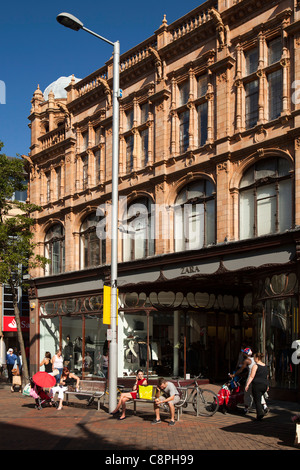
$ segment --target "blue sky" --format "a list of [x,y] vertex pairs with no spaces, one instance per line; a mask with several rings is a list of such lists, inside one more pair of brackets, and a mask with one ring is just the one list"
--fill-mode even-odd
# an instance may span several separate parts
[[164,14],[166,14],[168,25],[195,8],[204,2],[171,0],[143,2],[134,0],[127,2],[117,0],[108,2],[85,0],[60,1],[54,0],[47,2],[34,0],[29,2],[17,0],[2,2],[0,37],[1,42],[0,81],[5,83],[5,105],[0,91],[0,139],[4,144],[3,153],[10,156],[29,153],[30,141],[29,117],[32,96],[39,83],[42,92],[51,83],[61,76],[74,75],[79,78],[83,78],[104,65],[112,54],[112,47],[83,31],[75,32],[60,25],[56,20],[57,13],[66,12],[72,13],[82,21],[85,26],[112,41],[120,40],[122,54],[152,35],[160,27]]

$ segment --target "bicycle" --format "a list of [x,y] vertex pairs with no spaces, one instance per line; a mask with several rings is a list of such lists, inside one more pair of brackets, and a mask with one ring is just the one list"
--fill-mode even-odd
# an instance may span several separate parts
[[[122,385],[117,385],[117,402],[119,401],[122,391],[123,393],[124,386]],[[104,399],[104,403],[105,403],[107,399],[108,401],[109,395],[109,391],[108,386],[105,391]]]
[[186,398],[182,406],[187,407],[190,402],[198,415],[207,417],[212,416],[218,411],[219,407],[219,402],[218,397],[212,390],[206,389],[202,389],[195,378],[194,385],[185,387],[181,385],[179,380],[177,380],[178,386],[181,390],[186,390]]

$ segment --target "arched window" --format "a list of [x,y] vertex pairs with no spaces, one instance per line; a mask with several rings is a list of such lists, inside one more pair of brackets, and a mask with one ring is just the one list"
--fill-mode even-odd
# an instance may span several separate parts
[[154,216],[151,211],[151,203],[148,198],[139,198],[129,205],[126,214],[124,214],[120,231],[122,233],[123,243],[123,261],[127,261],[144,258],[154,255],[155,246],[154,239],[155,238],[154,231]]
[[202,179],[187,185],[181,190],[176,199],[174,213],[174,229],[175,251],[182,251],[186,250],[199,249],[210,244],[215,243],[215,188],[212,182],[206,179]]
[[96,215],[96,213],[90,213],[84,220],[80,228],[80,265],[81,269],[97,266],[105,264],[106,258],[106,244],[105,237],[99,238],[96,232],[97,224],[101,221],[101,217]]
[[246,171],[240,183],[239,193],[240,223],[240,239],[245,239],[254,237],[283,231],[292,228],[293,221],[292,186],[291,165],[286,159],[274,157],[258,161]]
[[45,271],[46,275],[51,275],[60,273],[64,272],[65,268],[65,240],[64,227],[60,224],[54,224],[47,232],[45,238],[45,257],[51,262],[46,265]]

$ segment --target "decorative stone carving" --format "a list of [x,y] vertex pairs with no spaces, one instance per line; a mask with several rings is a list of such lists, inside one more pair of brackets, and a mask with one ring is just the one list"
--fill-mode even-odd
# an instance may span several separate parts
[[107,80],[104,79],[100,77],[98,77],[97,80],[98,83],[102,85],[103,85],[105,94],[106,94],[107,103],[108,107],[111,107],[112,103],[112,93],[107,81]]
[[263,142],[266,138],[267,137],[267,133],[266,129],[262,126],[260,126],[258,130],[255,132],[254,137],[254,142],[257,143]]
[[219,46],[223,48],[225,45],[225,27],[220,14],[215,8],[211,8],[208,12],[216,26],[216,30],[218,35]]
[[64,113],[65,123],[66,130],[70,129],[71,125],[71,116],[67,107],[65,104],[58,102],[57,101],[57,105],[62,112]]
[[155,60],[156,71],[158,80],[161,80],[163,77],[163,68],[162,61],[160,57],[158,52],[153,48],[150,45],[148,49],[153,56],[154,56]]

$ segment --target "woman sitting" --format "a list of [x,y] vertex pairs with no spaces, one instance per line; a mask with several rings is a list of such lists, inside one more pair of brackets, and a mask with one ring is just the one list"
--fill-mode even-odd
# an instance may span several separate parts
[[130,399],[134,399],[137,398],[138,388],[139,386],[143,385],[147,385],[147,381],[144,377],[143,372],[142,370],[138,370],[137,372],[135,385],[134,383],[132,392],[124,393],[121,394],[118,404],[116,408],[111,414],[116,414],[119,410],[122,405],[122,412],[120,418],[119,416],[119,420],[122,420],[126,418],[125,414],[126,408],[126,402],[130,400]]
[[72,386],[76,383],[76,389],[78,389],[80,381],[79,377],[78,377],[73,373],[71,373],[67,367],[64,367],[62,373],[59,384],[57,385],[52,388],[52,395],[54,399],[55,394],[58,392],[59,405],[58,410],[60,410],[64,407],[62,405],[64,396],[64,392],[68,390],[68,386]]

